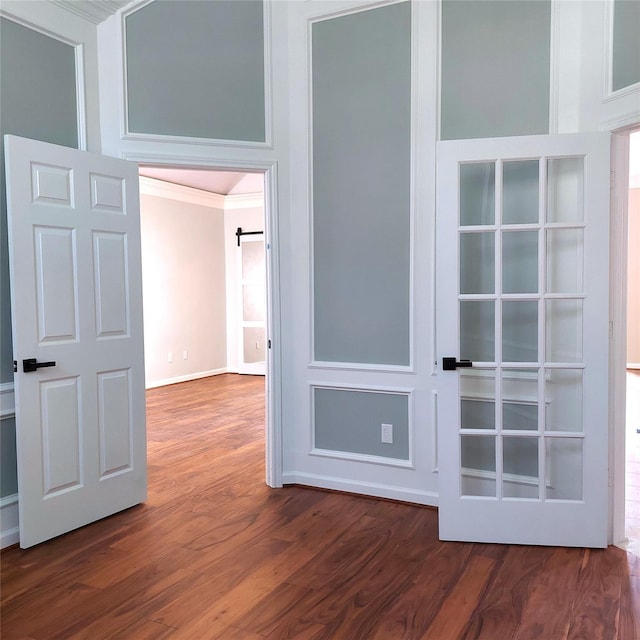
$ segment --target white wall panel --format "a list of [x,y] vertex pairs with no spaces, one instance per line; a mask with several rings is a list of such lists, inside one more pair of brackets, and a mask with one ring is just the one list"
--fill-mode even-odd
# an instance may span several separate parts
[[42,202],[48,204],[57,204],[62,206],[73,207],[72,195],[73,191],[72,186],[72,170],[68,168],[43,165],[34,162],[31,167],[32,171],[32,202],[37,203]]
[[130,387],[129,370],[123,370],[98,373],[98,418],[100,449],[100,478],[131,469],[132,430],[130,410]]
[[96,320],[96,334],[99,338],[129,335],[128,280],[127,251],[127,234],[119,233],[94,232],[93,238],[94,252],[94,260]]
[[124,182],[121,178],[101,175],[90,173],[91,195],[91,206],[93,211],[100,211],[110,213],[125,213],[124,206]]
[[75,237],[75,231],[71,229],[47,227],[34,227],[34,234],[37,281],[38,336],[40,343],[78,340],[77,297],[77,271]]
[[82,449],[80,425],[81,417],[79,400],[80,396],[79,389],[80,381],[78,377],[44,381],[40,386],[40,396],[42,419],[43,466],[44,492],[46,497],[80,486],[82,482],[82,468],[81,453]]

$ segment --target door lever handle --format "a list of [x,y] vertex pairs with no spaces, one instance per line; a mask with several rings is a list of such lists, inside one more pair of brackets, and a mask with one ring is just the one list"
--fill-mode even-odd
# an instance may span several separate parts
[[458,368],[468,368],[473,366],[473,362],[469,360],[462,360],[458,361],[455,357],[443,357],[442,362],[442,367],[444,371],[452,371]]
[[38,363],[36,358],[30,358],[28,359],[23,359],[23,370],[25,373],[37,371],[38,368],[45,367],[51,367],[56,366],[56,361],[42,362]]

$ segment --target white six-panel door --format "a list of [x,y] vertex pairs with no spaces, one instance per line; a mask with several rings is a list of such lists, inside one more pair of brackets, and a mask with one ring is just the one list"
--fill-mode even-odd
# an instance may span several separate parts
[[[16,364],[15,383],[19,494],[20,542],[23,549],[141,502],[146,498],[146,449],[138,179],[136,164],[26,139],[5,135],[13,345]],[[23,361],[34,358],[40,366],[31,372]]]
[[[441,539],[488,542],[603,547],[607,545],[608,396],[609,134],[586,134],[440,142],[438,149],[437,282],[440,409],[438,432],[440,533]],[[443,356],[474,363],[443,371]]]

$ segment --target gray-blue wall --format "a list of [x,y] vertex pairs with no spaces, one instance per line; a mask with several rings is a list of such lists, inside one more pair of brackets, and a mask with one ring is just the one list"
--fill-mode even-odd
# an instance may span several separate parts
[[126,39],[128,119],[130,132],[243,141],[265,142],[265,99],[263,5],[262,0],[218,0],[214,1],[165,0],[147,5],[126,18]]
[[314,23],[312,32],[313,142],[313,216],[314,340],[316,360],[378,364],[408,365],[410,361],[410,153],[411,99],[411,11],[409,3],[405,2]]
[[441,139],[460,139],[549,133],[551,4],[549,0],[443,0],[442,11]]
[[[75,53],[72,47],[2,17],[0,21],[0,130],[2,134],[12,134],[71,147],[78,147],[75,63]],[[0,143],[0,382],[7,383],[13,381],[8,248],[6,217],[6,192],[3,142]],[[17,491],[15,451],[15,424],[13,418],[0,421],[0,497],[13,494]]]
[[612,57],[612,89],[615,91],[631,85],[640,82],[640,2],[636,0],[614,0],[614,19]]
[[[342,389],[315,387],[314,392],[314,425],[315,447],[319,449],[364,454],[396,459],[409,460],[409,397],[405,394],[399,394]],[[393,425],[393,444],[381,443],[381,427],[383,423]]]
[[14,494],[18,492],[17,477],[16,440],[15,424],[15,420],[12,418],[0,422],[0,498]]

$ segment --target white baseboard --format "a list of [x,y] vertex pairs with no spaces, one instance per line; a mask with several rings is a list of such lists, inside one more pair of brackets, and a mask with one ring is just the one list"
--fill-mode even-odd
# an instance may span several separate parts
[[19,542],[19,526],[18,503],[18,494],[14,494],[0,499],[0,549],[10,546]]
[[0,383],[0,418],[1,420],[12,418],[15,416],[15,402],[14,385],[12,381],[11,383]]
[[228,373],[227,367],[213,370],[198,372],[161,380],[151,381],[146,381],[146,389],[156,388],[173,384],[190,381],[212,376]]
[[330,477],[302,472],[291,472],[282,474],[282,484],[296,484],[352,493],[395,500],[429,506],[438,506],[438,497],[437,493],[374,483],[350,480],[341,478]]
[[629,369],[640,369],[640,363],[627,363],[626,368]]

